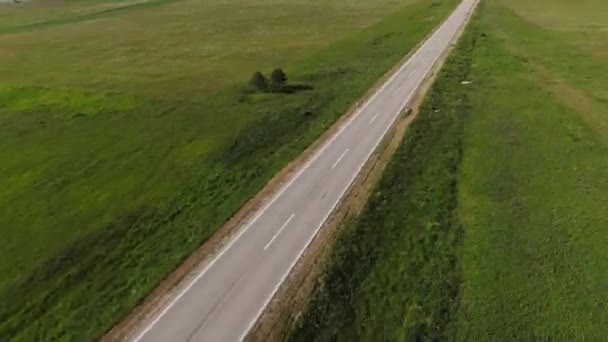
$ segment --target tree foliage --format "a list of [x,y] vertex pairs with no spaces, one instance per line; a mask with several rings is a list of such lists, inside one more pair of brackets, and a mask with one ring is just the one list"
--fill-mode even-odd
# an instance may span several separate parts
[[253,74],[253,75],[249,83],[257,90],[260,91],[265,91],[267,90],[269,85],[268,82],[267,78],[259,71],[258,71]]
[[283,89],[287,83],[288,78],[284,71],[280,68],[277,68],[272,72],[270,80],[270,84],[273,91],[279,91],[283,90]]

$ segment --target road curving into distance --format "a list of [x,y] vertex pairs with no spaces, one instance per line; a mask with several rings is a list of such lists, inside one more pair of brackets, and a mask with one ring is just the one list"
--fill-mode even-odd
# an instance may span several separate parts
[[466,23],[479,0],[464,0],[425,42],[343,125],[288,181],[214,256],[202,264],[189,279],[172,293],[172,299],[149,318],[144,320],[130,339],[137,342],[196,341],[230,342],[243,340],[267,306],[287,276],[349,188],[364,165],[433,67],[456,37],[460,28]]

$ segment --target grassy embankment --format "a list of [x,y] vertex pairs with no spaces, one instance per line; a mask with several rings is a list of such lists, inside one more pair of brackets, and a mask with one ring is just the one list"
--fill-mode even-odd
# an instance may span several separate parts
[[[238,1],[181,1],[88,20],[57,20],[57,8],[49,8],[51,24],[16,33],[0,32],[0,66],[0,227],[3,238],[0,242],[0,334],[3,340],[89,340],[99,336],[149,292],[169,272],[266,183],[269,178],[310,144],[385,72],[428,33],[454,6],[456,1],[417,1],[399,10],[400,2],[292,1],[277,5],[258,0],[244,5]],[[267,70],[282,65],[294,84],[304,84],[314,89],[290,94],[251,94],[244,86],[253,70]],[[14,9],[1,8],[0,27],[15,27]],[[24,22],[40,21],[45,9],[25,14]]]
[[[525,1],[487,0],[438,80],[361,216],[345,228],[311,304],[292,334],[292,340],[416,340],[439,339],[471,341],[540,340],[599,340],[607,335],[608,319],[605,308],[608,297],[604,284],[608,283],[608,157],[608,79],[597,76],[608,74],[607,64],[602,63],[608,52],[601,19],[607,5],[599,0],[574,5],[566,1]],[[461,80],[471,80],[473,84],[461,85]]]

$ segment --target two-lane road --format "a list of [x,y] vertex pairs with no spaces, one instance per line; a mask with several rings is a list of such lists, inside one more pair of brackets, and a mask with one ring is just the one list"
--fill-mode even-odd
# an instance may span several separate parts
[[144,322],[133,338],[137,342],[196,341],[225,342],[240,341],[246,336],[302,254],[353,182],[355,178],[438,59],[449,46],[461,26],[465,24],[478,0],[464,0],[459,6],[409,60],[400,67],[393,75],[307,162],[251,220],[210,260],[203,264],[197,274],[177,291],[174,298],[155,316]]

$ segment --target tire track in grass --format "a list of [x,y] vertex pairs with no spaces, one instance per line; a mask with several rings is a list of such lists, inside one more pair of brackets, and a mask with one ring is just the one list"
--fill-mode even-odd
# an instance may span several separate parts
[[27,32],[43,29],[55,26],[72,24],[95,20],[117,15],[126,14],[136,10],[147,8],[153,8],[177,1],[179,0],[148,0],[122,6],[115,8],[108,9],[76,16],[58,18],[39,22],[16,26],[8,27],[0,30],[0,34],[7,34]]

